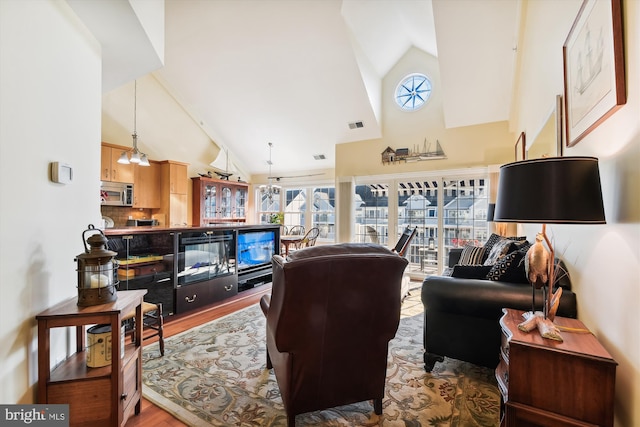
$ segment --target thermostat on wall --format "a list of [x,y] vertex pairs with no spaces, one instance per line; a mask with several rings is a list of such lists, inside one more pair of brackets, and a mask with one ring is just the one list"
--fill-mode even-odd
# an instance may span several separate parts
[[73,176],[73,170],[71,165],[65,163],[57,162],[51,162],[50,165],[50,180],[56,183],[67,184],[72,182]]

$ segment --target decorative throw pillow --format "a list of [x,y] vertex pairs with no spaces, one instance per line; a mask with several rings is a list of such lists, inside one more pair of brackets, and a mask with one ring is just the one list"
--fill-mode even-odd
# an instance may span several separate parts
[[486,265],[494,265],[497,261],[508,253],[513,251],[510,251],[511,245],[516,242],[511,240],[503,239],[494,244],[489,254],[486,258],[483,264]]
[[525,271],[524,260],[528,249],[530,245],[525,245],[527,246],[509,253],[497,261],[491,268],[486,277],[488,279],[494,281],[500,281],[516,283],[528,283]]
[[506,239],[514,241],[525,241],[527,236],[517,236],[507,237],[501,236],[493,232],[492,234],[488,239],[483,246],[485,249],[483,262],[485,261],[491,252],[494,245],[498,242],[502,240]]
[[481,265],[483,260],[485,251],[484,247],[480,247],[468,244],[462,250],[460,258],[458,262],[459,265]]
[[492,266],[478,265],[462,265],[458,264],[454,265],[451,277],[459,278],[472,279],[486,279],[488,274],[492,268]]

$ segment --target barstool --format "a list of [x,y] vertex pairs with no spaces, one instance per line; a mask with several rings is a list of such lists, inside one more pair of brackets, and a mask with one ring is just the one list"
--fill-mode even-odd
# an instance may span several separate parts
[[[158,336],[159,347],[161,356],[164,356],[163,324],[162,307],[162,303],[150,303],[143,300],[142,307],[142,317],[143,323],[142,328],[152,329],[155,332],[148,334],[143,334],[143,340]],[[135,310],[122,317],[122,321],[130,321],[133,323],[135,320]],[[135,341],[135,324],[129,333],[132,335],[132,341]]]

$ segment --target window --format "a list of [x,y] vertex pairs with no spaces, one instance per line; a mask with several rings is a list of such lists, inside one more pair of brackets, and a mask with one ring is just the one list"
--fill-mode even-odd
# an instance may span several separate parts
[[258,217],[259,223],[270,223],[271,216],[280,212],[280,194],[270,194],[264,193],[258,188],[255,193],[256,198],[259,202],[258,213]]
[[400,108],[405,111],[415,111],[423,107],[429,98],[430,97],[432,88],[431,83],[427,76],[419,73],[415,73],[407,76],[402,79],[396,88],[395,95],[395,101]]
[[388,241],[388,184],[384,183],[376,184],[360,185],[356,186],[355,205],[355,241],[360,243],[369,242],[377,243],[387,245]]
[[319,238],[323,239],[327,238],[331,239],[335,239],[335,187],[325,187],[321,188],[313,188],[313,203],[311,207],[312,216],[311,227],[317,227],[320,231]]
[[407,227],[413,228],[417,227],[417,233],[412,241],[406,256],[412,264],[418,265],[421,272],[429,274],[437,274],[438,266],[437,248],[438,232],[438,183],[434,181],[428,181],[424,179],[415,179],[408,181],[401,181],[397,183],[398,203],[398,235]]
[[307,228],[305,224],[306,196],[306,189],[302,188],[294,188],[285,190],[284,225],[288,228],[297,225]]
[[[259,202],[258,209],[258,220],[262,223],[269,223],[272,215],[280,213],[284,214],[283,223],[288,229],[294,226],[303,226],[306,232],[315,226],[320,230],[319,241],[330,242],[335,241],[335,187],[331,186],[319,187],[304,187],[296,186],[287,188],[281,188],[278,193],[269,198],[267,194],[262,194],[260,190],[256,190],[256,198]],[[311,203],[307,203],[309,194],[313,195]]]
[[486,218],[488,203],[488,191],[485,178],[454,180],[444,180],[444,187],[451,190],[452,197],[445,198],[445,203],[443,207],[444,229],[444,241],[445,247],[463,247],[468,243],[480,245],[488,239],[488,230]]
[[406,227],[417,228],[417,233],[411,243],[406,255],[410,263],[406,271],[421,276],[440,273],[443,266],[448,266],[448,253],[451,248],[464,246],[466,242],[484,243],[488,236],[488,226],[486,220],[486,213],[488,204],[489,182],[485,169],[480,168],[470,171],[462,176],[447,176],[446,171],[427,175],[417,175],[413,178],[402,178],[361,182],[356,184],[354,198],[354,242],[367,242],[374,241],[388,247],[393,247]]

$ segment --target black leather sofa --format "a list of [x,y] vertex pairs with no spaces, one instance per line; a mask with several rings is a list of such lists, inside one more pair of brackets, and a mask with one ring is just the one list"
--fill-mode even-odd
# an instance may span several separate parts
[[[532,286],[525,283],[514,283],[481,279],[470,279],[445,276],[429,276],[424,279],[421,294],[421,299],[424,306],[424,354],[425,370],[430,372],[437,361],[443,361],[445,356],[492,368],[498,365],[501,334],[499,320],[505,307],[529,311],[532,307]],[[568,273],[555,284],[564,287],[557,315],[567,317],[577,318],[576,296],[571,290],[571,282]],[[454,250],[449,253],[449,266],[453,267],[459,261],[461,250]],[[543,300],[542,290],[536,290],[536,306],[539,311]],[[565,271],[563,262],[556,260]]]

